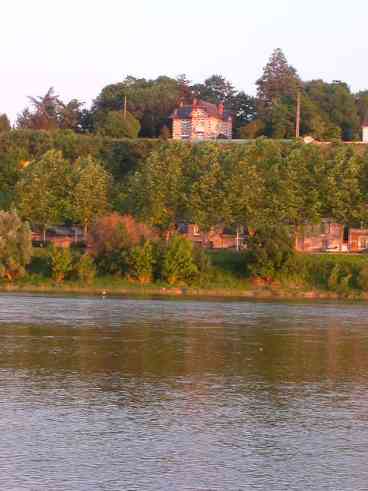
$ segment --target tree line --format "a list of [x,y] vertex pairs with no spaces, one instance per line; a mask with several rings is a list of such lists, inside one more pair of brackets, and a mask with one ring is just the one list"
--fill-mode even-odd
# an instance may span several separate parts
[[99,216],[112,212],[131,215],[165,235],[182,222],[197,224],[205,234],[215,227],[228,227],[234,230],[245,225],[255,230],[264,226],[299,225],[306,223],[317,223],[323,218],[330,218],[347,225],[360,225],[367,222],[368,170],[368,154],[363,146],[338,143],[324,146],[306,145],[297,140],[286,142],[261,138],[246,144],[222,144],[207,142],[192,145],[182,142],[156,140],[152,146],[144,139],[139,144],[105,139],[95,141],[94,137],[82,137],[75,140],[73,134],[63,132],[55,134],[53,140],[45,139],[42,132],[38,142],[37,133],[26,133],[28,148],[17,145],[17,138],[5,147],[8,151],[1,151],[3,141],[0,136],[0,192],[3,209],[17,209],[21,217],[44,229],[48,226],[63,223],[78,223],[86,230]]
[[[295,134],[296,103],[299,94],[301,105],[301,135],[309,135],[320,140],[357,140],[361,138],[360,127],[368,109],[368,90],[353,93],[346,82],[336,80],[330,83],[321,80],[302,81],[294,67],[289,64],[281,49],[275,49],[256,84],[257,90],[256,97],[238,89],[222,75],[214,74],[202,83],[192,83],[184,74],[174,78],[166,76],[150,79],[127,76],[123,81],[105,86],[88,109],[83,102],[76,99],[64,103],[51,87],[43,97],[29,97],[30,105],[19,114],[15,124],[18,129],[48,130],[69,129],[79,133],[90,133],[115,138],[159,138],[167,138],[170,134],[170,115],[180,102],[190,104],[195,96],[216,104],[223,102],[234,117],[234,137],[247,139],[262,136],[274,138],[292,138]],[[10,129],[10,123],[6,115],[0,115],[0,132]]]

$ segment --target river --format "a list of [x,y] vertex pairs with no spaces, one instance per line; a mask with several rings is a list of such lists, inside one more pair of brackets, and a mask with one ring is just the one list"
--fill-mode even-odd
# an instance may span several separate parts
[[304,490],[359,491],[368,489],[368,306],[363,303],[317,303],[166,300],[134,300],[113,298],[71,297],[1,294],[0,299],[0,489],[5,491],[38,490],[55,491],[116,490]]

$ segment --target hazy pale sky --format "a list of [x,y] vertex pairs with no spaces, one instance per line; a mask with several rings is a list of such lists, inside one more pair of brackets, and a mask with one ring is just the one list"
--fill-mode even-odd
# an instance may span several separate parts
[[342,80],[347,81],[354,91],[368,88],[367,53],[368,0],[307,0],[93,0],[1,0],[1,75],[0,112],[6,112],[12,119],[28,104],[27,95],[42,95],[53,85],[64,102],[76,97],[90,104],[104,86],[121,80],[128,74],[140,77],[154,78],[162,74],[173,76],[184,73],[194,82],[198,82],[215,73],[224,74],[237,88],[255,94],[255,83],[274,48],[280,47],[304,80],[322,78],[327,81]]

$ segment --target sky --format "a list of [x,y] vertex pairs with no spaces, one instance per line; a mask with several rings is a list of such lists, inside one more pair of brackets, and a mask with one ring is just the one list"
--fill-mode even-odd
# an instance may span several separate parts
[[28,105],[27,96],[44,95],[52,85],[64,102],[76,97],[89,105],[105,85],[123,80],[128,74],[138,77],[155,78],[160,75],[176,76],[185,73],[192,82],[200,82],[215,73],[223,75],[239,89],[251,94],[256,92],[255,82],[275,47],[283,50],[290,64],[294,66],[303,80],[321,78],[326,81],[345,80],[354,91],[368,89],[368,72],[367,65],[368,43],[367,36],[368,0],[307,0],[48,0],[1,0],[1,26],[0,30],[1,70],[0,113],[6,112],[13,122],[17,114]]

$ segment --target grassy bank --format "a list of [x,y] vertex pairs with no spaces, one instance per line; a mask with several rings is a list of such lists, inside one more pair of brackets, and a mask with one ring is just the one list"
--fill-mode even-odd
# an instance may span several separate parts
[[72,278],[59,284],[53,280],[46,261],[46,251],[36,250],[27,276],[12,283],[1,281],[0,291],[50,293],[73,293],[102,295],[104,291],[108,295],[143,296],[179,296],[245,298],[272,298],[347,299],[368,299],[368,258],[364,255],[325,254],[321,255],[296,255],[286,269],[278,274],[272,282],[266,282],[261,279],[251,278],[247,273],[246,254],[233,251],[212,251],[208,252],[212,265],[209,272],[189,285],[169,285],[162,282],[157,282],[143,285],[120,276],[97,276],[89,285]]

